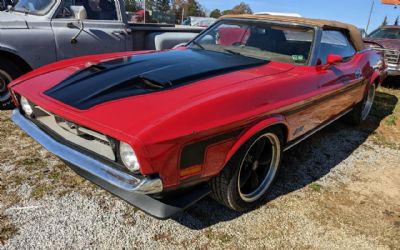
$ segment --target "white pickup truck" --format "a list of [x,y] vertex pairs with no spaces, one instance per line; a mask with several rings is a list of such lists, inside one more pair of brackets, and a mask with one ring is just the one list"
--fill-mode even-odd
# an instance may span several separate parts
[[13,79],[31,70],[56,61],[84,55],[137,50],[158,50],[169,49],[178,44],[188,42],[204,29],[203,28],[189,27],[176,27],[175,25],[143,24],[128,23],[125,9],[124,0],[21,0],[10,10],[0,12],[0,109],[8,109],[12,107],[6,85]]

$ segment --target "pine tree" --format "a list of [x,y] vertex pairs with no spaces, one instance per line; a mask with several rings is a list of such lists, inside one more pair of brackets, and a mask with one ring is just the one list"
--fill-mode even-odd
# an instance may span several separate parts
[[146,11],[152,11],[156,10],[156,0],[145,0],[146,2]]
[[253,12],[249,4],[244,3],[246,2],[241,2],[241,3],[230,10],[227,10],[223,11],[222,15],[235,14],[235,15],[242,14],[252,14]]
[[387,24],[387,17],[386,15],[381,25],[382,26],[386,26]]
[[187,16],[205,16],[205,12],[202,9],[201,5],[195,0],[187,0],[187,4],[186,2],[187,8]]
[[125,7],[126,11],[133,12],[134,12],[140,9],[140,8],[136,2],[136,0],[125,0]]
[[222,16],[222,14],[220,10],[218,9],[213,10],[210,14],[210,17],[214,18],[218,18]]
[[157,0],[156,6],[156,10],[164,13],[169,12],[171,9],[170,0]]

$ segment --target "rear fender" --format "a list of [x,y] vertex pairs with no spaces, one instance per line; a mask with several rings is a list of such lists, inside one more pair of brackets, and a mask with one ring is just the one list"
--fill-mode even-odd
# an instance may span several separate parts
[[271,117],[269,117],[255,124],[243,132],[233,146],[229,151],[226,157],[224,165],[225,165],[240,148],[245,143],[253,136],[267,128],[275,125],[279,125],[285,127],[286,131],[282,131],[285,136],[284,141],[285,144],[287,141],[287,136],[289,133],[289,127],[288,125],[285,117],[281,115],[275,115]]

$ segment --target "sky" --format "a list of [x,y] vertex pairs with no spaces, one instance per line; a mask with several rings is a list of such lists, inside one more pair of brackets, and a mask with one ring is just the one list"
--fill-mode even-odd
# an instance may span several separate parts
[[388,20],[388,24],[393,24],[398,15],[400,17],[400,5],[396,10],[393,5],[385,5],[381,4],[380,0],[198,0],[205,9],[209,11],[217,8],[221,10],[230,9],[241,2],[245,2],[249,4],[254,12],[266,11],[273,12],[294,12],[306,17],[341,21],[353,24],[360,28],[366,28],[371,7],[372,1],[376,2],[375,3],[371,19],[371,23],[368,32],[370,32],[377,28],[383,21],[384,18],[387,14]]

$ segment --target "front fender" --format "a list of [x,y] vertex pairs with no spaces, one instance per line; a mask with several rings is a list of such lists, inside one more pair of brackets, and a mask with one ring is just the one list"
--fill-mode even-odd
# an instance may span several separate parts
[[[226,157],[224,164],[225,165],[239,149],[245,143],[252,137],[258,133],[269,127],[276,125],[280,125],[285,127],[286,131],[283,131],[284,134],[288,135],[289,133],[289,127],[285,117],[282,115],[275,115],[270,117],[269,117],[261,121],[260,121],[244,131],[229,151]],[[287,137],[284,140],[286,144]]]

